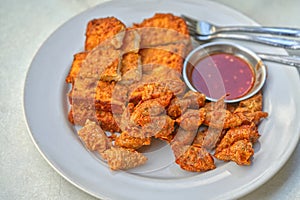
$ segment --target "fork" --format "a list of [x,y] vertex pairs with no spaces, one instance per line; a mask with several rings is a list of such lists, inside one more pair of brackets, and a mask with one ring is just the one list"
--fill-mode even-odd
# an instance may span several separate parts
[[[256,42],[273,46],[296,50],[300,48],[300,41],[299,41],[292,39],[287,39],[280,37],[273,37],[257,35],[256,36],[248,34],[224,33],[220,33],[222,32],[212,34],[204,35],[199,34],[203,29],[199,26],[198,25],[198,21],[197,21],[183,15],[182,16],[186,21],[188,25],[188,28],[190,33],[193,37],[196,40],[206,42],[204,41],[209,41],[215,39],[221,38],[226,39],[235,39],[249,41]],[[294,36],[298,35],[299,33],[294,32]],[[254,27],[251,29],[255,29]],[[293,29],[296,30],[298,29]],[[280,34],[283,35],[285,34]]]
[[258,27],[252,26],[218,26],[213,24],[206,21],[202,21],[194,19],[185,15],[181,15],[182,17],[187,23],[190,29],[197,33],[199,35],[209,35],[218,33],[223,32],[241,32],[258,33],[267,34],[278,35],[295,37],[299,37],[300,35],[300,29],[295,28],[275,27],[262,27],[256,26]]
[[283,48],[296,50],[300,49],[300,41],[281,38],[262,36],[256,36],[240,34],[225,34],[219,33],[211,35],[202,36],[200,35],[196,35],[198,34],[192,31],[194,30],[189,30],[191,35],[195,40],[204,42],[206,41],[210,41],[210,40],[223,38],[224,39],[235,39],[248,41],[262,43],[260,44],[265,44],[277,47],[281,47]]

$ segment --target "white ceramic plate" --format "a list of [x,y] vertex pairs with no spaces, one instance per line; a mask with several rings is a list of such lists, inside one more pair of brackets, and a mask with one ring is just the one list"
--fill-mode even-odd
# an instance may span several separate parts
[[[94,18],[110,16],[115,16],[128,25],[134,22],[139,22],[157,12],[170,12],[178,15],[183,14],[210,21],[220,24],[233,24],[256,25],[251,19],[225,6],[212,2],[200,0],[152,0],[143,1],[135,0],[133,1],[113,1],[105,3],[84,12],[70,20],[53,33],[41,47],[33,60],[27,75],[25,86],[24,107],[28,125],[32,138],[40,152],[54,169],[74,185],[94,196],[103,199],[119,199],[126,200],[141,199],[145,200],[150,199],[229,199],[241,197],[259,187],[273,176],[285,163],[297,145],[300,133],[299,123],[300,107],[296,102],[300,99],[299,88],[300,84],[299,77],[296,69],[273,63],[268,63],[268,77],[264,90],[264,110],[270,113],[270,117],[262,122],[259,128],[261,135],[260,141],[255,147],[255,152],[253,164],[247,167],[241,167],[233,163],[217,164],[217,169],[204,173],[191,173],[180,170],[178,166],[170,162],[169,150],[164,146],[160,144],[159,148],[149,151],[149,166],[156,166],[153,168],[139,169],[127,172],[111,172],[104,163],[86,150],[79,140],[73,128],[67,120],[68,105],[66,95],[68,88],[64,81],[72,61],[73,55],[83,49],[85,28],[88,21]],[[272,53],[285,53],[284,50],[243,42],[236,42],[254,50]]]

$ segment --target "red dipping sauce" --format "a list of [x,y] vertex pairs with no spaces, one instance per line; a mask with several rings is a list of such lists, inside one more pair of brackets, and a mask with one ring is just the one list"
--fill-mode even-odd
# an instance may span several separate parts
[[225,99],[230,100],[234,99],[239,98],[245,95],[250,91],[253,86],[254,82],[254,74],[252,69],[247,62],[240,58],[234,55],[226,53],[216,53],[203,58],[197,62],[192,71],[190,79],[192,84],[196,90],[203,93],[207,96],[214,99],[218,99],[226,95]]

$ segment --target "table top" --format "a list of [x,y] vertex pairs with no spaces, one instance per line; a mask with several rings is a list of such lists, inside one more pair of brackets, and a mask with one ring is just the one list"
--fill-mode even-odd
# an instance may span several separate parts
[[[29,0],[25,1],[17,0],[2,0],[0,8],[0,57],[1,63],[0,78],[1,82],[0,95],[0,159],[0,199],[25,199],[38,200],[42,199],[77,200],[91,200],[95,198],[78,189],[63,178],[45,161],[34,145],[27,130],[23,107],[23,89],[27,71],[36,52],[49,35],[65,22],[79,13],[104,1],[105,0],[51,0],[47,1]],[[272,26],[279,26],[300,27],[300,0],[255,0],[249,1],[229,0],[215,0],[241,12],[263,25]],[[283,200],[300,199],[300,149],[299,144],[295,151],[282,169],[270,180],[258,189],[242,198],[242,200],[259,199],[274,199]],[[296,50],[291,53],[300,54]]]

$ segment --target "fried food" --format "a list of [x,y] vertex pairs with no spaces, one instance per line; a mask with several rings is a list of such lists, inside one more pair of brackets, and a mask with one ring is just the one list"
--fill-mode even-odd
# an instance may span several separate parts
[[205,104],[205,98],[206,98],[204,94],[197,92],[189,91],[183,96],[183,98],[173,98],[167,111],[169,116],[170,116],[174,119],[175,119],[182,115],[188,108],[197,109],[198,109],[204,106]]
[[183,169],[188,171],[197,172],[202,172],[214,169],[216,168],[213,157],[203,148],[194,146],[188,146],[188,148],[182,147],[184,148],[183,152],[184,152],[182,155],[177,158],[175,162]]
[[95,102],[94,102],[96,110],[99,110],[116,113],[118,114],[122,114],[125,108],[125,107],[127,100],[127,87],[124,86],[115,82],[113,82],[99,81],[96,89],[95,98],[94,96]]
[[146,124],[151,122],[151,118],[154,116],[158,116],[159,115],[165,111],[165,106],[161,104],[159,100],[155,99],[152,99],[144,101],[138,102],[140,103],[136,105],[133,112],[132,113],[130,119],[131,121],[138,125],[143,126]]
[[83,128],[78,131],[78,134],[81,139],[84,143],[87,148],[92,151],[99,151],[97,152],[102,153],[106,150],[110,148],[111,148],[112,145],[110,141],[104,132],[100,127],[100,126],[96,124],[96,123],[89,120],[87,120]]
[[186,86],[182,79],[181,74],[184,58],[192,47],[187,26],[184,20],[169,13],[165,14],[159,13],[131,27],[126,27],[118,18],[110,17],[91,20],[87,25],[84,51],[74,55],[72,66],[66,78],[66,82],[71,84],[72,88],[68,95],[71,108],[67,117],[72,124],[83,126],[77,133],[87,148],[92,151],[96,151],[105,159],[112,170],[124,170],[139,166],[147,162],[147,158],[136,150],[144,146],[151,145],[151,139],[156,138],[166,141],[172,148],[175,158],[175,162],[184,170],[195,172],[202,172],[215,169],[214,159],[210,153],[214,153],[215,158],[225,161],[233,161],[240,165],[250,165],[254,153],[253,146],[260,136],[257,127],[261,119],[267,117],[268,113],[262,111],[263,101],[261,92],[251,98],[235,104],[224,104],[224,97],[215,103],[207,101],[205,95],[198,92],[188,91]]
[[238,107],[234,110],[234,114],[238,115],[242,120],[244,124],[249,124],[253,122],[253,123],[258,124],[262,118],[264,118],[268,117],[268,113],[262,111],[262,95],[263,94],[259,93],[248,99],[244,100],[240,102]]
[[195,140],[196,134],[197,136],[197,131],[188,131],[183,129],[179,127],[178,130],[177,130],[175,135],[171,142],[171,145],[175,144],[183,146],[188,145],[192,145],[194,140]]
[[206,114],[206,109],[202,108],[198,110],[194,109],[189,109],[180,117],[176,119],[176,121],[179,125],[182,128],[188,131],[193,131],[198,129],[199,127],[203,122],[205,118]]
[[111,170],[125,170],[137,167],[146,163],[147,159],[144,155],[138,152],[133,149],[129,149],[120,147],[112,147],[104,152],[103,154],[103,158],[107,161],[108,165]]
[[84,61],[88,54],[88,52],[79,52],[81,53],[76,53],[74,56],[72,64],[69,72],[66,78],[66,82],[69,83],[74,83],[75,79],[81,68],[81,65],[83,61]]
[[122,58],[121,71],[121,83],[125,85],[129,85],[136,82],[140,81],[142,77],[142,68],[140,56],[138,53],[130,52],[125,54],[124,54]]
[[253,156],[254,152],[252,145],[252,144],[249,140],[243,139],[244,140],[239,140],[233,143],[232,145],[227,148],[223,149],[214,155],[217,159],[225,161],[233,161],[235,162],[239,165],[250,165],[251,163],[251,157]]
[[252,164],[250,159],[254,152],[252,145],[256,142],[260,136],[257,129],[256,125],[253,123],[250,125],[243,125],[239,127],[233,128],[228,130],[225,135],[222,139],[220,143],[216,148],[214,156],[219,159],[222,160],[227,161],[231,160],[235,162],[240,165],[248,165]]
[[134,28],[138,30],[141,36],[141,46],[142,48],[146,47],[176,43],[179,41],[183,41],[188,43],[190,41],[188,29],[185,21],[181,18],[170,13],[158,13],[151,17],[146,19],[139,24],[134,24]]
[[142,127],[142,131],[146,137],[150,137],[154,136],[155,138],[159,138],[164,140],[169,138],[167,137],[170,136],[174,130],[174,125],[175,121],[170,118],[169,116],[165,115],[161,115],[159,116],[155,116],[151,118],[151,121],[143,126]]
[[121,60],[121,50],[115,48],[111,46],[104,46],[100,45],[93,49],[94,50],[89,51],[84,61],[81,65],[81,68],[77,76],[83,79],[86,78],[93,78],[99,80],[99,79],[105,81],[119,81],[121,78],[120,70]]
[[203,124],[210,127],[222,129],[226,129],[239,126],[243,123],[243,120],[237,115],[232,113],[228,110],[226,109],[226,105],[223,101],[222,99],[217,102],[216,103],[212,102],[206,104],[204,107],[207,111],[205,119],[203,122]]
[[159,83],[146,83],[144,84],[138,85],[133,88],[130,89],[128,97],[129,101],[130,102],[136,104],[141,101],[145,101],[151,99],[157,99],[159,100],[161,105],[165,105],[165,106],[169,105],[170,102],[173,96],[173,92],[164,86]]
[[150,48],[145,48],[140,50],[141,59],[143,68],[143,72],[150,72],[155,68],[159,66],[163,66],[168,67],[180,73],[181,73],[186,50],[186,45],[183,43],[178,43],[174,44],[171,44],[163,46],[157,46]]
[[113,133],[116,132],[120,132],[121,130],[119,125],[120,125],[121,118],[121,114],[113,114],[112,112],[108,112],[100,110],[96,110],[96,118],[98,122],[99,122],[102,129],[109,132]]
[[[114,17],[108,17],[104,18],[94,19],[90,21],[89,20],[86,30],[85,51],[89,51],[101,44],[104,45],[111,45],[116,49],[121,47],[123,42],[123,39],[125,35],[125,30],[126,28],[124,24],[118,19]],[[107,44],[102,44],[105,42]]]
[[210,151],[214,150],[222,137],[224,136],[226,131],[223,129],[213,128],[209,127],[211,128],[206,128],[199,130],[193,142],[194,147],[195,146],[198,146],[206,149]]
[[123,131],[115,140],[115,145],[121,147],[133,149],[138,149],[143,146],[152,144],[151,143],[151,138],[149,137],[140,137],[140,134],[138,134],[136,138],[131,131],[131,133],[126,132],[128,131]]
[[132,53],[138,53],[138,52],[140,48],[141,37],[137,30],[136,30],[133,28],[127,28],[126,31],[125,36],[123,40],[122,50],[123,54]]

